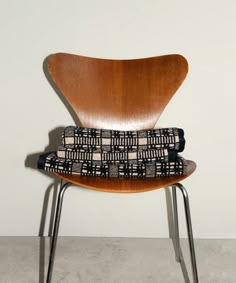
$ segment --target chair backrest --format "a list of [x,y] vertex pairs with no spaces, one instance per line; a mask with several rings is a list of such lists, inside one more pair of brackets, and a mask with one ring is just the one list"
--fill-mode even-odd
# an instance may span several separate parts
[[185,78],[188,71],[188,65],[186,59],[180,55],[168,55],[142,59],[120,60],[100,59],[62,53],[57,53],[50,56],[48,60],[48,69],[52,78],[75,112],[82,126],[89,127],[123,130],[136,130],[153,128],[164,109]]

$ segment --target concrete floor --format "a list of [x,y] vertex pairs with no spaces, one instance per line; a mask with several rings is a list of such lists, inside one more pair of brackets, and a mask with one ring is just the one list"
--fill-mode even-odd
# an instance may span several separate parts
[[[174,283],[185,282],[180,266],[175,259],[172,241],[168,239],[113,238],[60,237],[59,237],[57,249],[55,266],[53,276],[53,282],[71,283]],[[45,279],[48,256],[49,239],[33,237],[0,237],[0,283],[14,283],[18,282],[27,283],[44,283]],[[206,283],[236,283],[236,240],[196,240],[195,243],[199,275],[199,282]],[[189,268],[189,262],[188,245],[186,240],[181,240],[182,248],[187,268]]]

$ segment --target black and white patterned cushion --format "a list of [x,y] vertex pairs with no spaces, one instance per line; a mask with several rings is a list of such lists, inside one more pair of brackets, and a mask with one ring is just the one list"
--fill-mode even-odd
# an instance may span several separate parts
[[50,153],[46,155],[45,154],[40,157],[38,164],[39,169],[43,169],[49,172],[54,172],[68,174],[75,174],[83,176],[87,176],[112,177],[139,178],[152,177],[165,177],[185,175],[186,171],[186,162],[183,158],[179,156],[175,161],[169,162],[161,162],[157,161],[149,162],[139,162],[135,164],[129,163],[123,163],[111,164],[107,162],[97,162],[73,160],[69,160],[61,159],[57,157],[56,153]]
[[101,129],[87,128],[72,126],[70,126],[65,128],[62,135],[62,143],[64,147],[70,148],[77,148],[87,150],[100,150],[108,152],[121,151],[139,151],[144,150],[165,148],[168,149],[173,149],[179,152],[183,151],[185,145],[184,132],[182,129],[176,128],[170,128],[154,129],[135,131],[121,131]]
[[128,162],[133,163],[142,162],[149,162],[157,160],[162,161],[172,161],[176,160],[177,156],[177,151],[173,150],[169,150],[165,148],[145,150],[133,151],[114,151],[109,152],[105,151],[105,152],[100,149],[93,149],[87,150],[75,148],[70,148],[59,146],[57,152],[58,158],[65,159],[77,160],[86,161],[105,161],[109,163]]
[[62,136],[62,145],[59,146],[57,152],[46,153],[40,156],[38,163],[38,168],[47,171],[68,174],[75,174],[83,176],[117,177],[132,178],[159,177],[178,176],[186,173],[186,160],[177,154],[185,148],[184,130],[177,128],[172,128],[154,129],[138,131],[121,131],[98,129],[69,126],[64,129]]

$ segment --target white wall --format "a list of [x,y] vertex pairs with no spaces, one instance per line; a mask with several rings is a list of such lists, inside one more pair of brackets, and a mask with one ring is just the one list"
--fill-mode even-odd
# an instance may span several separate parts
[[[38,171],[25,166],[26,157],[35,153],[43,151],[48,144],[48,133],[58,127],[73,124],[72,118],[46,79],[42,67],[43,60],[51,53],[64,52],[106,58],[136,58],[175,53],[183,54],[188,60],[190,68],[188,77],[160,119],[160,126],[179,126],[185,129],[187,142],[184,156],[198,162],[198,171],[184,183],[189,190],[195,236],[203,238],[236,238],[235,214],[236,186],[234,181],[236,156],[235,149],[236,127],[235,123],[236,63],[235,13],[236,2],[232,0],[220,1],[186,1],[155,0],[141,1],[136,0],[64,1],[34,1],[0,0],[0,46],[1,146],[0,235],[38,235],[44,198],[46,189],[54,181]],[[132,195],[118,195],[101,193],[78,188],[74,188],[66,195],[60,232],[61,235],[121,236],[168,237],[168,232],[165,194],[164,190]],[[51,201],[50,197],[46,227],[47,228]],[[181,221],[182,236],[185,222]]]

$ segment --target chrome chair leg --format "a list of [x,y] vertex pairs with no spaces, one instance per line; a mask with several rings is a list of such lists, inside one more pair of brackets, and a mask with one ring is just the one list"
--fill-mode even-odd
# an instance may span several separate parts
[[62,207],[64,194],[69,185],[71,185],[71,183],[65,183],[63,186],[61,182],[60,190],[59,188],[57,203],[55,219],[54,220],[52,238],[50,252],[48,269],[47,278],[47,283],[51,283],[53,267],[54,265],[55,254],[57,241],[58,234],[60,221]]
[[178,213],[178,209],[176,191],[176,187],[174,184],[172,187],[173,211],[174,227],[174,240],[172,237],[175,253],[176,257],[176,261],[179,262],[181,267],[185,283],[190,283],[189,275],[187,270],[186,266],[182,252],[180,242],[179,232]]
[[[178,213],[177,205],[176,188],[177,187],[180,189],[183,195],[185,210],[187,227],[189,244],[191,259],[193,278],[194,283],[198,283],[198,277],[196,260],[192,228],[191,220],[190,209],[187,191],[181,183],[177,183],[172,186],[173,200],[174,219],[175,227],[175,240],[176,250],[175,248],[176,256],[176,260],[182,264],[186,270],[182,254],[179,237]],[[57,204],[56,209],[56,213],[54,221],[52,238],[47,276],[47,283],[51,283],[53,268],[54,264],[56,247],[59,228],[61,213],[63,201],[64,194],[66,189],[72,184],[68,182],[61,186],[59,190]]]
[[177,200],[176,192],[176,188],[173,184],[172,188],[173,206],[173,213],[174,223],[175,239],[175,250],[176,260],[177,262],[181,262],[182,258],[181,248],[180,246],[179,229],[178,215]]
[[[196,260],[194,244],[192,228],[191,220],[190,207],[189,203],[188,194],[185,188],[182,184],[178,183],[177,183],[172,187],[173,197],[173,204],[175,201],[174,208],[174,213],[177,213],[177,205],[176,192],[175,187],[178,187],[182,193],[184,201],[185,212],[186,218],[186,222],[188,234],[189,248],[190,252],[192,269],[193,277],[193,281],[194,283],[198,283],[198,276]],[[178,219],[176,223],[176,230],[177,246],[177,252],[180,252],[180,258],[176,257],[181,260],[181,251],[179,242],[179,238]]]

